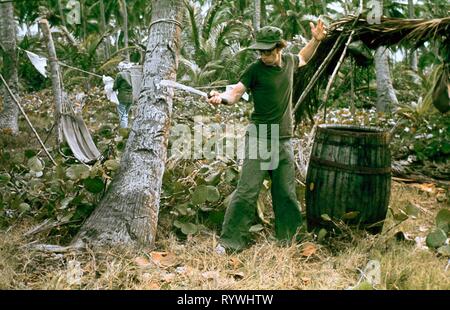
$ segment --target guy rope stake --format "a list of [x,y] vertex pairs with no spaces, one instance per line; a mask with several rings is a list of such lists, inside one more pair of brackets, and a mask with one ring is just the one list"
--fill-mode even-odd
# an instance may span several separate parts
[[0,74],[0,77],[8,92],[11,97],[18,107],[21,112],[25,118],[28,124],[37,138],[42,147],[46,153],[47,155],[55,166],[57,165],[56,163],[46,148],[44,144],[38,134],[34,128],[25,112],[20,104],[13,94],[11,90],[5,80],[2,74]]

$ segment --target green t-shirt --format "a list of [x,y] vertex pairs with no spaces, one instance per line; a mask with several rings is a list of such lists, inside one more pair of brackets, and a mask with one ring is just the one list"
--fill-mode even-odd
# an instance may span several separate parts
[[293,126],[292,121],[292,101],[293,75],[299,65],[299,55],[288,54],[282,54],[282,67],[265,65],[260,58],[247,67],[247,68],[241,76],[240,80],[248,90],[252,93],[254,105],[254,110],[251,116],[251,122],[256,125],[267,124],[268,133],[267,137],[271,136],[270,132],[271,124],[280,124],[279,131],[280,138],[287,138],[292,137]]
[[113,89],[114,90],[118,90],[118,99],[121,104],[131,104],[133,101],[131,74],[128,72],[124,71],[118,73],[114,82]]

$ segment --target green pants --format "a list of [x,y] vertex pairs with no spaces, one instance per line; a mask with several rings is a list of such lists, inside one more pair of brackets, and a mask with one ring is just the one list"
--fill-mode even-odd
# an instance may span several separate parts
[[290,240],[296,233],[302,222],[301,212],[297,200],[295,186],[295,168],[293,148],[290,139],[281,139],[274,151],[278,150],[278,165],[272,165],[277,168],[267,170],[261,169],[261,163],[268,162],[258,157],[254,159],[249,158],[249,138],[247,133],[245,141],[245,155],[240,178],[236,190],[226,211],[220,238],[220,242],[224,247],[236,250],[240,250],[246,246],[250,240],[250,235],[249,228],[254,224],[257,214],[256,205],[262,184],[268,172],[272,182],[271,191],[273,206],[275,217],[275,233],[278,240]]

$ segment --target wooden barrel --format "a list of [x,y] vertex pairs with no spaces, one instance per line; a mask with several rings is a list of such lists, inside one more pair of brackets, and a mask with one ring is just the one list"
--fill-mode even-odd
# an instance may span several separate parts
[[306,183],[306,211],[308,230],[312,230],[315,228],[335,226],[329,219],[342,220],[348,224],[352,225],[356,224],[375,233],[380,232],[385,219],[390,197],[391,179],[391,158],[389,145],[390,141],[389,133],[378,128],[343,125],[319,125],[315,136],[307,172]]

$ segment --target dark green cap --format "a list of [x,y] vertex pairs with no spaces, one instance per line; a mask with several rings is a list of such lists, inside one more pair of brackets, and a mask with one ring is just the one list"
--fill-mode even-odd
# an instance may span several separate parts
[[257,32],[256,37],[256,43],[255,43],[247,48],[249,49],[262,50],[270,50],[274,48],[277,44],[278,43],[282,41],[282,38],[283,34],[282,30],[276,27],[270,26],[266,26],[264,27],[263,27]]

